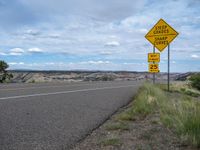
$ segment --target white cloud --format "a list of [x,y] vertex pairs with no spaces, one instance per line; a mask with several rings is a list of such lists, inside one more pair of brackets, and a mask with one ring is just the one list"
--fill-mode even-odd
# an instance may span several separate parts
[[154,18],[153,20],[154,14],[151,18],[151,16],[148,16],[151,14],[147,14],[143,15],[137,15],[129,17],[128,17],[124,19],[120,22],[120,25],[125,28],[137,29],[139,28],[143,30],[141,31],[146,31],[148,30],[140,27],[146,27],[143,25],[146,25],[151,24],[155,22]]
[[139,32],[143,34],[149,33],[148,32],[148,30],[147,29],[141,28],[142,29],[138,29],[138,33]]
[[102,1],[96,0],[83,0],[85,1],[79,0],[57,0],[59,1],[51,0],[46,1],[36,0],[28,0],[30,1],[24,0],[20,0],[23,5],[24,6],[33,12],[35,16],[40,17],[47,18],[49,14],[50,15],[52,16],[49,18],[56,18],[53,16],[60,16],[57,18],[70,14],[80,14],[93,17],[94,18],[102,21],[107,21],[120,20],[126,17],[130,16],[143,8],[144,4],[145,4],[145,0],[134,0],[134,2],[131,0],[100,0]]
[[194,54],[192,54],[191,57],[192,58],[196,59],[199,58],[200,58],[198,55]]
[[19,63],[15,62],[10,62],[7,64],[12,65],[17,65]]
[[18,56],[20,56],[24,54],[25,52],[23,49],[19,48],[14,48],[10,50],[9,55]]
[[45,63],[45,65],[56,65],[56,63],[52,62],[49,62]]
[[32,48],[28,49],[28,52],[33,53],[42,53],[44,51],[42,49],[38,48]]
[[110,51],[102,51],[98,54],[103,55],[111,55],[114,54]]
[[132,63],[126,62],[124,63],[123,64],[123,65],[130,66],[139,66],[140,67],[147,66],[147,63]]
[[8,64],[12,66],[17,65],[24,65],[26,63],[22,62],[9,62]]
[[105,45],[105,46],[114,47],[120,46],[120,43],[116,41],[110,41],[112,42],[107,42]]
[[81,64],[87,64],[94,65],[105,64],[109,64],[111,62],[107,61],[88,61],[86,62],[81,62]]
[[10,52],[17,53],[24,53],[25,51],[23,49],[19,48],[13,48],[15,49],[11,49]]
[[3,52],[0,52],[1,57],[2,56],[6,56],[7,54]]

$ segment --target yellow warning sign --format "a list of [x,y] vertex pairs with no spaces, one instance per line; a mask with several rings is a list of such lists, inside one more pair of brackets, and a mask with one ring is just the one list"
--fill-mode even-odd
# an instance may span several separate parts
[[149,72],[152,73],[156,73],[160,72],[159,69],[159,65],[157,64],[149,64]]
[[160,61],[160,53],[148,53],[148,62],[154,62],[159,63]]
[[173,29],[173,28],[162,19],[160,19],[153,28],[149,31],[145,37],[149,42],[150,42],[161,52],[177,37],[178,33],[178,32]]

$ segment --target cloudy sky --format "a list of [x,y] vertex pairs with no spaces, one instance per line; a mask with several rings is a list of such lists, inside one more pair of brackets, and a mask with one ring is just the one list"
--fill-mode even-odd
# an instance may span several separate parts
[[[0,0],[0,60],[4,60],[9,63],[11,69],[26,69],[49,70],[75,70],[79,69],[96,70],[119,70],[144,71],[148,71],[147,54],[152,51],[152,45],[143,37],[161,17],[165,20],[178,31],[180,35],[175,39],[171,45],[171,70],[175,72],[200,71],[200,0],[170,0],[166,1],[154,0]],[[167,49],[161,55],[160,70],[163,72],[167,71]]]

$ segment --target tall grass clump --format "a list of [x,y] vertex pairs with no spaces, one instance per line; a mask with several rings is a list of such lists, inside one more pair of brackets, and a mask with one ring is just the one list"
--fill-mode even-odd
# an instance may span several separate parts
[[136,114],[143,114],[145,116],[149,114],[154,112],[158,106],[158,101],[159,103],[161,99],[165,99],[165,95],[164,94],[160,89],[156,87],[151,85],[151,84],[146,83],[140,90],[138,95],[137,96],[133,106],[134,106],[132,111]]
[[191,98],[187,97],[186,98],[182,97],[180,99],[176,98],[177,99],[169,99],[168,102],[165,103],[165,105],[161,105],[160,108],[161,120],[164,125],[170,128],[176,132],[177,134],[183,141],[188,142],[195,146],[200,147],[200,103],[197,101],[191,100]]
[[183,136],[185,136],[187,140],[191,142],[194,146],[195,145],[200,148],[200,111],[200,107],[197,108],[199,109],[194,109],[193,114],[191,113],[185,117],[185,119],[183,121],[184,126],[182,132],[181,130],[181,134],[183,131]]
[[157,104],[159,100],[160,99],[164,99],[165,96],[161,89],[155,87],[150,84],[146,83],[140,88],[138,93],[131,107],[129,108],[124,112],[118,115],[117,118],[119,120],[126,120],[130,121],[135,120],[138,116],[142,118],[146,117],[148,114],[152,113],[158,109],[155,108],[159,105]]

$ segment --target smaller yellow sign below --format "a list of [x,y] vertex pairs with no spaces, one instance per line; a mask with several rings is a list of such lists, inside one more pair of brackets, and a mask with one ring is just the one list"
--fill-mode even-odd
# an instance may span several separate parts
[[157,64],[149,64],[149,72],[152,73],[156,73],[160,72],[159,69],[159,65]]
[[149,53],[148,56],[148,62],[154,62],[159,63],[160,61],[160,53]]

